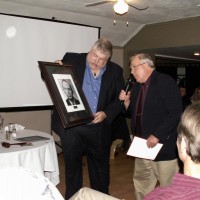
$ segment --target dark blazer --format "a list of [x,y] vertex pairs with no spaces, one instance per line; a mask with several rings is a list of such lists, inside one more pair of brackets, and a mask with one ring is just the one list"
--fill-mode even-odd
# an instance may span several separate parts
[[[159,139],[159,142],[164,143],[163,147],[157,156],[155,160],[157,161],[166,160],[171,160],[176,158],[177,156],[176,137],[177,139],[177,127],[182,111],[182,103],[177,84],[170,76],[154,71],[151,76],[151,80],[146,96],[143,109],[142,130],[142,138],[146,139],[152,134]],[[132,89],[131,102],[128,108],[128,112],[132,114],[132,129],[135,130],[135,107],[138,95],[140,90],[141,84],[135,83]]]
[[[117,116],[121,111],[121,107],[120,102],[118,97],[120,92],[124,87],[123,71],[121,67],[118,65],[110,61],[108,61],[106,66],[106,70],[102,76],[102,80],[101,85],[99,97],[97,108],[97,112],[99,111],[103,111],[105,112],[107,116],[103,123],[111,126],[112,123]],[[86,67],[86,58],[87,54],[85,53],[78,54],[76,53],[66,53],[62,61],[65,65],[66,64],[72,65],[73,72],[76,76],[81,87],[82,88],[85,69]],[[53,127],[57,126],[58,125],[54,116],[53,117]]]

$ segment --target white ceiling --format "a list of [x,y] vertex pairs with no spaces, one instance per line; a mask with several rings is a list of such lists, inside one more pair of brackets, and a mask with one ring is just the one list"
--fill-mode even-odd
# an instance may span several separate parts
[[[147,10],[139,11],[129,6],[129,12],[123,16],[115,15],[116,25],[113,24],[114,16],[113,8],[114,2],[110,2],[96,6],[90,7],[86,7],[86,4],[88,4],[101,1],[102,0],[31,0],[0,0],[0,12],[4,13],[22,15],[46,18],[50,19],[54,16],[56,20],[78,23],[100,27],[101,27],[101,37],[106,37],[110,39],[114,46],[118,46],[122,47],[143,27],[148,24],[150,24],[167,21],[192,17],[200,16],[200,7],[196,6],[200,4],[200,0],[127,0],[128,3],[132,5],[141,8],[148,6],[150,7]],[[129,26],[127,28],[126,24],[127,20],[129,22]]]

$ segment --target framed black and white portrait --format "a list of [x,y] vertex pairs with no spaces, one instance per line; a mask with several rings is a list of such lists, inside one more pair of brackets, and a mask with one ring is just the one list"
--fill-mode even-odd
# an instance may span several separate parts
[[73,66],[69,65],[60,65],[56,63],[46,62],[42,61],[38,61],[41,72],[42,77],[46,84],[47,88],[61,120],[64,128],[70,127],[82,124],[91,122],[93,119],[93,115],[84,94],[76,77],[72,69]]

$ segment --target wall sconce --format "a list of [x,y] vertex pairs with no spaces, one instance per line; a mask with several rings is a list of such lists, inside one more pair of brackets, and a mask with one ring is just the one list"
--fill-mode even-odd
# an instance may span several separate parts
[[129,7],[127,3],[123,0],[118,0],[118,2],[114,4],[114,7],[113,5],[115,13],[122,15],[128,12]]

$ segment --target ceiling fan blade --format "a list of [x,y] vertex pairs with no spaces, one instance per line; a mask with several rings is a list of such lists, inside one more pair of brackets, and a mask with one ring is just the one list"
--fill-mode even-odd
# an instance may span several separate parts
[[117,0],[103,0],[105,1],[101,1],[88,4],[85,6],[87,7],[100,5],[105,3],[114,2]]
[[148,6],[144,8],[138,8],[132,5],[128,4],[129,6],[136,9],[140,11],[145,10],[149,8],[149,6]]

